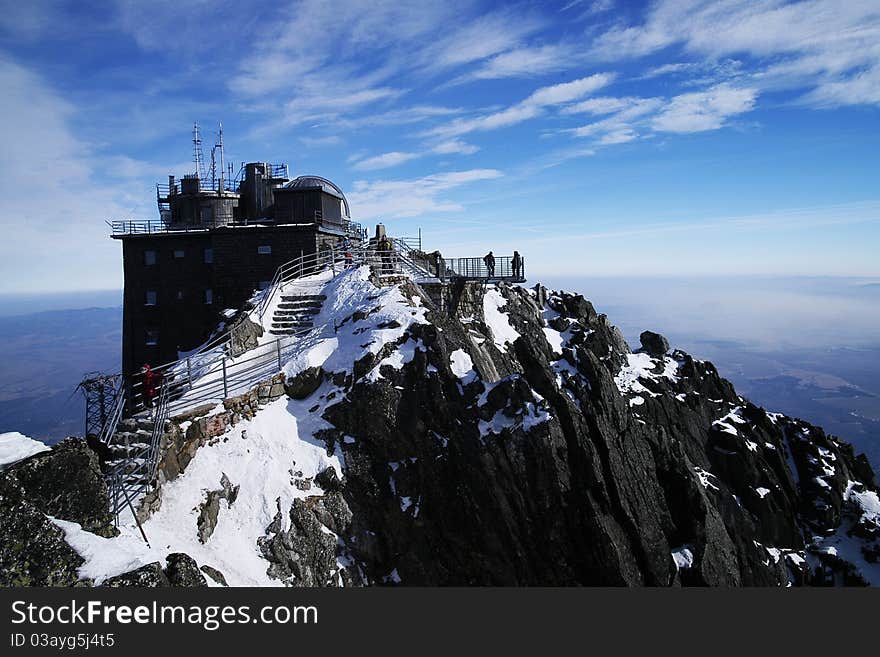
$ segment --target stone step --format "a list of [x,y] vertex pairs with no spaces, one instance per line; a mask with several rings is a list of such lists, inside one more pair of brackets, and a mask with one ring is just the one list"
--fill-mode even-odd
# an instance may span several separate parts
[[269,334],[276,335],[295,335],[300,333],[302,329],[297,329],[291,328],[289,329],[273,328],[269,330]]
[[313,316],[293,315],[273,315],[272,322],[294,322],[312,325],[314,322]]
[[303,305],[288,303],[282,303],[277,306],[276,312],[281,311],[297,311],[305,313],[314,314],[320,313],[322,306],[321,304],[313,305]]
[[287,315],[278,315],[272,317],[272,322],[290,322],[308,325],[313,325],[314,323],[313,318],[309,316]]
[[326,295],[320,294],[283,295],[281,297],[281,301],[306,301],[304,300],[316,301],[314,300],[323,301],[327,299]]
[[149,443],[138,442],[127,445],[123,443],[114,443],[110,443],[106,447],[113,452],[129,452],[149,449]]

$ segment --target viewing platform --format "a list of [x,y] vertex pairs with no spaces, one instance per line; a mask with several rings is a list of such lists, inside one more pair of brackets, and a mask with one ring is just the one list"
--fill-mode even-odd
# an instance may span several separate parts
[[525,259],[520,256],[518,266],[514,266],[514,256],[495,256],[495,266],[490,270],[482,257],[453,258],[449,259],[441,258],[438,276],[441,280],[450,279],[484,281],[488,283],[504,282],[515,283],[522,283],[526,281],[525,272]]

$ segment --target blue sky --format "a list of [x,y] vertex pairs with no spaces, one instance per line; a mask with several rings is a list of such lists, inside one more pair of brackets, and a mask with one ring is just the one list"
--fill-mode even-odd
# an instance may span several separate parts
[[155,183],[191,171],[191,123],[199,122],[208,147],[221,120],[229,159],[287,162],[293,174],[316,173],[338,182],[351,202],[353,218],[369,225],[382,219],[395,234],[412,235],[421,227],[427,244],[449,256],[522,251],[531,276],[880,275],[880,166],[880,3],[873,1],[673,0],[643,3],[602,0],[518,3],[369,1],[233,3],[199,0],[102,2],[6,2],[0,16],[0,140],[4,152],[0,167],[0,222],[7,238],[0,242],[0,292],[119,288],[122,284],[120,245],[107,237],[106,219],[155,218]]

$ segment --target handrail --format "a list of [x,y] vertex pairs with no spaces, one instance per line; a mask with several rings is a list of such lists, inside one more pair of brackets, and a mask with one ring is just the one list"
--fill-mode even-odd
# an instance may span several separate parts
[[119,382],[116,391],[116,396],[113,408],[109,417],[102,427],[98,437],[99,444],[107,445],[121,418],[125,404],[125,382],[123,377],[119,377]]

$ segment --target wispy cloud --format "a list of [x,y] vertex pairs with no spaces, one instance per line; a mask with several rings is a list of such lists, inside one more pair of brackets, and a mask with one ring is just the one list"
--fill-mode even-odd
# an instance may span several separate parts
[[595,40],[593,54],[603,59],[637,58],[679,44],[688,52],[712,59],[746,54],[757,62],[751,73],[754,83],[772,89],[805,87],[809,90],[803,101],[821,105],[878,104],[880,96],[871,90],[880,69],[880,6],[873,2],[839,2],[835,0],[808,0],[785,4],[775,0],[729,0],[725,2],[710,2],[706,0],[660,0],[654,4],[642,24],[614,26]]
[[430,136],[453,137],[475,131],[486,131],[511,126],[539,116],[545,108],[576,100],[605,86],[613,80],[613,73],[598,73],[586,77],[563,83],[542,87],[534,91],[530,96],[516,104],[499,111],[477,117],[458,119],[430,130],[426,134]]
[[456,154],[469,155],[475,153],[480,149],[476,146],[460,140],[454,139],[441,142],[432,148],[432,152],[439,154]]
[[358,208],[360,217],[365,220],[380,218],[411,218],[429,213],[462,211],[464,207],[458,202],[451,201],[443,197],[445,193],[454,189],[471,183],[499,178],[504,174],[495,169],[472,169],[461,171],[439,173],[417,179],[361,181],[355,182],[353,191],[348,194],[349,201]]
[[757,93],[754,89],[733,87],[725,83],[704,91],[683,94],[673,98],[660,114],[655,117],[652,123],[653,130],[664,132],[699,132],[721,128],[729,117],[744,113],[753,109]]
[[619,98],[605,97],[588,100],[567,108],[567,113],[580,114],[607,115],[607,118],[564,131],[581,138],[594,138],[597,145],[610,145],[630,142],[640,137],[640,132],[689,133],[717,130],[725,126],[729,118],[751,111],[754,107],[757,94],[755,89],[736,87],[723,83],[700,91],[684,93],[668,99],[623,97]]
[[376,170],[396,166],[419,157],[417,153],[394,151],[366,158],[356,162],[353,166],[354,169],[362,171]]
[[[96,181],[95,161],[97,157],[90,145],[79,140],[69,125],[76,109],[29,69],[0,58],[0,82],[6,95],[0,109],[0,140],[3,144],[5,157],[0,162],[0,192],[3,198],[0,227],[7,239],[0,240],[0,261],[5,272],[0,287],[3,291],[64,290],[71,287],[110,288],[119,285],[117,280],[105,281],[106,272],[117,270],[118,252],[106,237],[102,218],[122,215],[127,204],[141,205],[144,200],[104,181]],[[34,266],[38,263],[54,262],[58,267]]]

